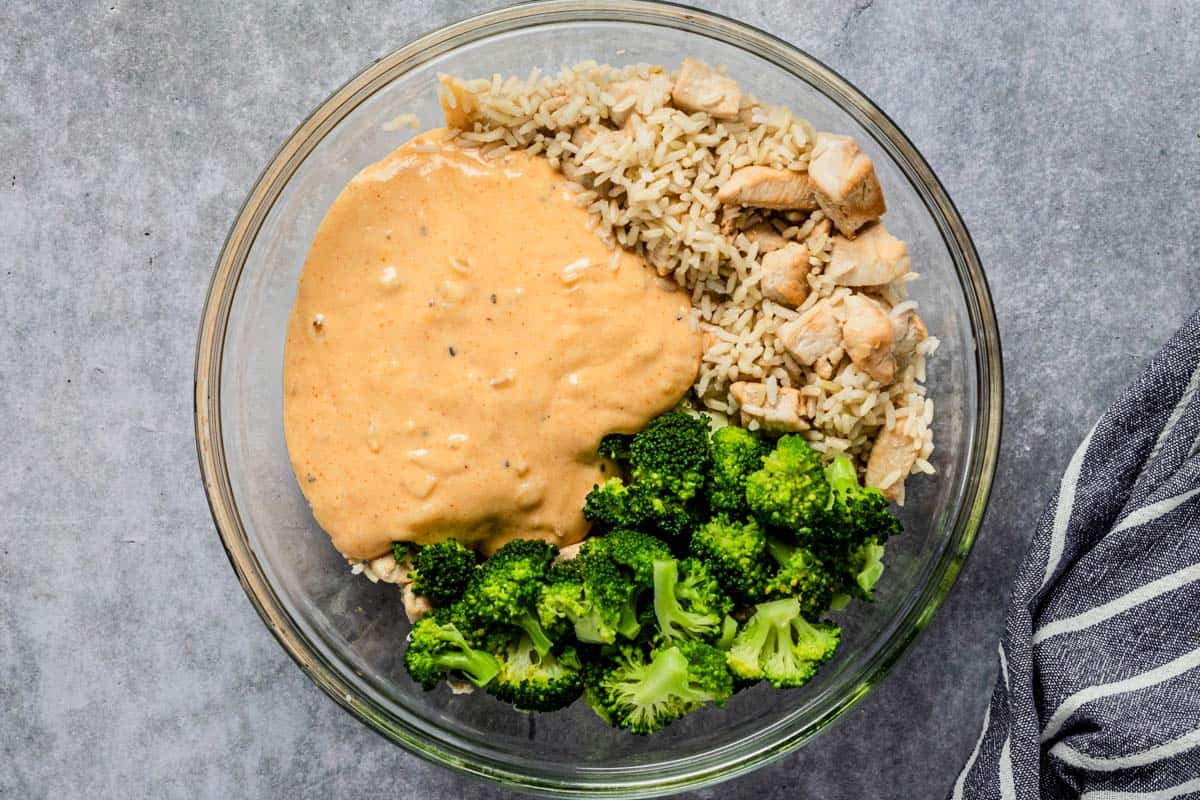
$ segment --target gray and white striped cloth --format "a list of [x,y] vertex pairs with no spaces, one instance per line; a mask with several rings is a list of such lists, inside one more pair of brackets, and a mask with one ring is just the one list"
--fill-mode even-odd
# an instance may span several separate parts
[[982,734],[952,790],[952,800],[1064,798],[1091,800],[1178,800],[1200,798],[1200,344],[1200,315],[1198,311],[1155,357],[1140,378],[1105,413],[1069,461],[1057,494],[1041,517],[1014,588],[999,654],[1000,675],[984,720]]

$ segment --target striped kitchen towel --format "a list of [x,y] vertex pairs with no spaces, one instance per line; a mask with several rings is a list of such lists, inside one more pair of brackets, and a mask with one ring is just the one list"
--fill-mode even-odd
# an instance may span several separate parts
[[999,675],[979,740],[952,789],[952,800],[1064,798],[1091,800],[1159,800],[1200,798],[1200,344],[1200,315],[1198,311],[1155,357],[1140,378],[1104,414],[1069,461],[1057,493],[1041,517],[1014,588],[999,654]]

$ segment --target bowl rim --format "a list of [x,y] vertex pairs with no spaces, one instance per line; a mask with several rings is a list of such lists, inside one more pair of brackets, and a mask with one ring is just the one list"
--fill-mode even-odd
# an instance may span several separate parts
[[[946,596],[971,549],[984,514],[995,472],[1002,426],[1003,372],[998,328],[988,285],[966,225],[927,162],[893,121],[852,84],[816,58],[771,34],[721,15],[656,0],[549,0],[519,4],[489,11],[425,34],[372,63],[334,92],[291,133],[256,180],[223,245],[205,299],[196,351],[194,386],[194,419],[197,450],[206,497],[225,552],[248,598],[265,624],[302,671],[336,702],[370,728],[418,756],[462,773],[538,794],[563,797],[594,796],[650,797],[708,785],[737,776],[786,755],[828,727],[879,683],[926,626]],[[861,672],[856,685],[803,725],[772,724],[741,743],[734,754],[727,748],[626,771],[588,770],[569,778],[529,774],[460,743],[434,741],[410,721],[398,719],[346,681],[294,621],[271,586],[246,537],[226,467],[221,426],[220,381],[226,328],[244,263],[269,212],[294,173],[327,132],[364,101],[408,69],[462,45],[517,29],[562,22],[629,22],[670,27],[718,40],[760,56],[823,93],[851,115],[889,155],[925,204],[954,263],[971,323],[976,364],[977,426],[965,472],[965,487],[951,536],[925,586]]]

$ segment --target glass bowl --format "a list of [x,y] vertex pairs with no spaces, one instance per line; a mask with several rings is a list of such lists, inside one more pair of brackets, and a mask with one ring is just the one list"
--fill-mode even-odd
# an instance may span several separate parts
[[[195,374],[195,422],[204,484],[221,538],[245,591],[269,628],[309,677],[349,712],[392,741],[432,761],[510,786],[556,796],[600,795],[642,797],[683,790],[734,776],[779,757],[809,740],[873,688],[934,615],[972,545],[991,486],[1000,432],[1002,379],[997,329],[985,278],[962,220],[926,162],[894,124],[862,94],[820,62],[771,36],[729,19],[670,5],[619,0],[612,2],[545,2],[502,9],[431,33],[376,62],[335,93],[295,131],[260,177],[230,233],[214,273],[203,317]],[[350,177],[412,136],[385,124],[401,113],[416,113],[425,128],[441,124],[434,83],[438,71],[472,77],[551,70],[586,59],[676,65],[686,55],[726,66],[744,89],[768,102],[787,104],[820,129],[854,136],[874,161],[888,201],[887,226],[908,243],[920,279],[910,288],[930,329],[942,342],[930,365],[929,391],[936,404],[934,477],[916,476],[909,482],[904,535],[889,544],[887,570],[876,602],[839,613],[845,637],[838,654],[807,687],[783,692],[763,686],[738,694],[723,709],[709,708],[647,739],[607,728],[582,702],[558,714],[523,715],[485,695],[453,696],[443,687],[426,694],[406,676],[401,656],[406,629],[396,588],[354,577],[311,518],[287,459],[282,426],[282,365],[285,325],[307,250],[324,212]]]

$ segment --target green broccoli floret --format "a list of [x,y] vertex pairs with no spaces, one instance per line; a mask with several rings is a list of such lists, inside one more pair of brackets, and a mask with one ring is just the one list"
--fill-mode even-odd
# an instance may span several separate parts
[[566,707],[579,697],[583,689],[583,676],[582,667],[574,649],[566,646],[560,653],[539,654],[528,636],[522,633],[497,653],[499,670],[487,687],[489,693],[521,710],[532,711],[553,711]]
[[392,551],[393,557],[397,564],[403,564],[410,559],[416,546],[409,542],[403,541],[396,541],[392,543]]
[[433,689],[449,672],[460,673],[477,686],[484,686],[500,671],[500,665],[496,658],[488,652],[471,647],[466,638],[450,620],[448,609],[439,609],[416,623],[411,632],[404,658],[405,665],[411,676],[427,690]]
[[618,461],[627,461],[630,456],[630,445],[634,436],[624,434],[615,433],[604,436],[601,440],[597,452],[603,457]]
[[548,629],[564,621],[572,624],[576,640],[596,644],[613,644],[619,634],[632,639],[639,630],[636,607],[638,587],[626,577],[619,565],[605,554],[587,553],[553,566],[538,603],[539,621]]
[[477,564],[476,553],[455,540],[450,539],[419,548],[413,558],[412,589],[416,594],[426,596],[434,606],[445,606],[453,603],[460,598],[475,571]]
[[648,657],[639,648],[625,647],[609,668],[604,671],[590,695],[590,702],[600,715],[615,725],[641,735],[650,734],[710,702],[722,704],[732,695],[733,687],[722,652],[701,642],[684,642],[654,650]]
[[583,510],[584,518],[593,523],[593,528],[603,531],[622,529],[636,529],[646,521],[648,514],[644,496],[641,492],[635,492],[619,477],[611,477],[602,484],[595,485],[585,499]]
[[777,567],[767,552],[767,539],[760,526],[753,519],[743,522],[734,521],[724,514],[720,514],[695,530],[690,541],[690,554],[704,563],[721,584],[732,596],[745,603],[753,603],[765,599],[766,586]]
[[657,497],[674,500],[684,503],[694,497],[703,484],[711,462],[709,443],[709,419],[706,415],[695,416],[679,411],[671,411],[652,419],[645,429],[634,436],[630,445],[630,460],[633,482],[642,485]]
[[806,618],[815,619],[828,609],[839,584],[839,580],[811,550],[803,547],[793,547],[773,539],[769,542],[770,553],[778,562],[779,568],[766,586],[766,595],[772,598],[793,597],[799,601],[801,612]]
[[551,562],[557,551],[554,546],[540,540],[514,540],[505,545],[474,572],[460,600],[452,607],[456,619],[462,619],[471,629],[463,633],[476,642],[498,626],[508,625],[518,627],[526,632],[539,654],[546,655],[553,644],[533,611]]
[[631,529],[618,529],[601,536],[587,539],[581,551],[581,557],[596,554],[605,555],[624,569],[628,577],[639,587],[647,588],[653,585],[653,561],[671,558],[670,548],[661,540],[653,536]]
[[763,467],[763,458],[770,451],[758,436],[749,430],[734,426],[726,426],[716,431],[711,438],[712,465],[707,484],[707,500],[712,510],[740,516],[750,513],[746,499],[746,483],[750,474]]
[[860,485],[855,467],[849,458],[842,456],[835,459],[825,470],[831,489],[832,501],[823,521],[813,531],[812,547],[840,576],[846,592],[862,599],[871,600],[874,586],[882,573],[883,544],[892,536],[901,533],[900,521],[889,511],[886,499],[878,489]]
[[800,435],[787,435],[781,438],[770,455],[763,459],[762,468],[746,478],[746,501],[760,522],[766,525],[797,531],[819,521],[829,505],[829,486],[817,452]]
[[858,544],[873,539],[882,543],[892,536],[902,533],[902,527],[898,519],[889,511],[887,500],[878,488],[861,486],[853,462],[847,456],[839,456],[832,461],[826,469],[826,475],[834,500],[830,513],[830,519],[846,532],[846,538]]
[[723,619],[732,609],[732,602],[702,562],[691,558],[678,561],[672,559],[654,561],[653,566],[654,596],[653,604],[659,635],[662,639],[670,641],[682,639],[715,639],[720,636]]
[[868,601],[873,600],[874,589],[884,570],[882,559],[885,552],[885,546],[874,540],[869,540],[853,552],[848,562],[853,579],[853,586],[849,587],[853,595]]
[[819,522],[830,503],[830,491],[820,458],[803,437],[796,435],[787,435],[780,438],[774,450],[764,458],[763,467],[749,476],[746,483],[746,499],[751,510],[763,524],[785,528],[795,532]]
[[734,675],[746,680],[765,679],[778,688],[797,687],[807,683],[815,673],[818,667],[832,656],[840,640],[840,629],[830,624],[808,622],[801,613],[800,604],[794,597],[758,604],[752,617],[744,623],[726,655],[727,664]]

